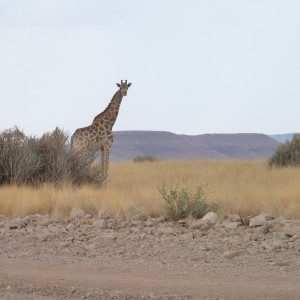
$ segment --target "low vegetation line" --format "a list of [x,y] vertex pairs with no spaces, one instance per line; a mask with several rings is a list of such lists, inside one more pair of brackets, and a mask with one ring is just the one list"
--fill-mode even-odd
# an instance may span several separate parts
[[155,161],[151,163],[124,162],[111,164],[108,183],[100,187],[82,185],[75,187],[68,184],[58,187],[53,184],[44,184],[37,187],[6,185],[0,186],[0,214],[13,217],[39,213],[40,214],[51,214],[61,217],[68,217],[73,210],[81,209],[94,215],[105,213],[113,217],[124,216],[128,218],[140,212],[144,212],[150,216],[156,217],[167,214],[166,204],[159,190],[163,185],[168,186],[174,183],[178,184],[187,183],[190,189],[196,191],[199,186],[207,186],[210,192],[205,195],[205,200],[209,208],[209,203],[218,203],[219,212],[225,214],[256,215],[264,212],[277,216],[283,216],[290,219],[300,218],[300,168],[291,167],[283,168],[270,168],[266,161]]

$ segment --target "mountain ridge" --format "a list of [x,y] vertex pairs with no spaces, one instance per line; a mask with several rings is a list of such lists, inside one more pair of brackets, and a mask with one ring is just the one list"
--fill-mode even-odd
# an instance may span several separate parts
[[180,160],[197,159],[265,159],[270,157],[281,143],[268,135],[257,133],[212,134],[192,135],[180,134],[164,131],[144,131],[135,130],[131,131],[114,131],[115,137],[110,156],[112,161],[132,160],[136,157],[149,155],[161,160],[170,159]]

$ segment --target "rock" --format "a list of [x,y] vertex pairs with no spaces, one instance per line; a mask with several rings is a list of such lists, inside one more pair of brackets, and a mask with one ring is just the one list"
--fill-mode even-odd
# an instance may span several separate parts
[[243,239],[242,241],[241,237],[237,236],[233,236],[233,237],[226,238],[226,240],[227,240],[229,244],[234,245],[242,245],[243,243]]
[[208,225],[215,225],[217,223],[218,219],[218,217],[216,213],[212,212],[208,212],[202,219],[204,222],[205,220]]
[[245,233],[243,237],[244,241],[244,242],[248,242],[251,241],[251,234],[250,233],[246,233],[246,235]]
[[82,210],[75,210],[77,211],[72,211],[70,214],[70,218],[75,219],[81,219],[85,217],[86,213]]
[[289,240],[291,242],[293,242],[299,239],[300,237],[300,236],[296,235],[292,236]]
[[91,219],[92,217],[92,215],[88,213],[84,215],[83,219]]
[[191,226],[191,229],[202,229],[203,226],[207,225],[206,221],[205,221],[201,219],[195,221],[191,224],[190,228]]
[[124,221],[120,223],[120,227],[122,228],[126,228],[128,226],[128,222],[126,221]]
[[161,227],[159,228],[158,228],[157,232],[163,235],[173,235],[175,234],[174,229],[175,228],[169,227]]
[[131,223],[131,225],[137,227],[141,227],[143,224],[143,222],[139,220],[134,221],[136,220],[132,220]]
[[290,265],[290,262],[287,260],[283,260],[285,261],[281,261],[277,263],[276,264],[276,265],[282,267],[286,267]]
[[98,216],[99,219],[107,220],[110,219],[110,216],[106,215],[108,214],[103,213],[99,213]]
[[264,234],[265,235],[269,233],[269,227],[267,226],[259,226],[256,228],[256,232],[260,234]]
[[196,230],[198,231],[193,231],[192,234],[193,234],[193,238],[195,239],[203,237],[204,233],[201,231],[200,231]]
[[186,219],[182,219],[178,221],[178,224],[183,227],[186,227],[184,226],[188,225],[188,220]]
[[103,233],[99,236],[99,237],[106,240],[113,240],[117,239],[117,235],[115,233],[111,232],[105,232]]
[[250,218],[245,216],[246,217],[242,217],[241,220],[242,225],[247,226],[249,226],[250,220]]
[[258,216],[251,218],[249,223],[249,227],[265,226],[266,224],[266,219],[264,215],[258,215]]
[[74,231],[75,227],[74,225],[70,223],[70,225],[69,223],[66,227],[66,229],[68,232],[73,231]]
[[154,226],[154,222],[150,219],[146,221],[145,224],[146,227],[150,227]]
[[131,221],[145,221],[147,220],[147,216],[143,213],[140,213],[132,217]]
[[95,220],[93,224],[95,224],[93,225],[101,229],[105,229],[107,228],[107,224],[105,220],[103,219],[99,219]]
[[9,229],[13,230],[14,229],[19,229],[26,228],[27,224],[26,225],[26,221],[23,217],[23,219],[16,218],[18,219],[12,219],[9,225]]
[[268,251],[272,251],[277,249],[281,249],[283,245],[283,242],[279,241],[274,241],[270,242],[268,241],[264,241],[263,243],[262,241],[261,247],[264,249]]
[[292,237],[292,236],[296,235],[300,236],[300,224],[299,224],[295,222],[289,222],[291,223],[286,223],[283,228],[282,231],[282,232],[288,236]]
[[288,238],[286,234],[282,232],[273,232],[273,238],[279,240],[287,240]]
[[236,256],[242,255],[244,252],[244,250],[236,250],[234,251],[227,251],[223,253],[222,257],[225,258],[226,258],[230,259]]
[[106,224],[108,229],[112,229],[116,227],[117,224],[115,220],[114,219],[110,219],[106,221]]
[[225,223],[224,228],[227,230],[233,230],[237,229],[238,225],[238,223],[236,222],[232,222],[230,223]]
[[191,241],[194,237],[193,233],[192,232],[188,232],[188,233],[183,234],[179,236],[179,239],[183,241]]
[[236,215],[229,215],[227,216],[227,220],[230,222],[241,222],[241,217],[239,215],[235,214]]
[[160,217],[159,217],[155,219],[153,219],[155,224],[157,224],[167,221],[169,218],[166,216],[162,216]]
[[278,217],[272,220],[271,221],[272,224],[275,225],[280,224],[284,224],[286,220],[285,219],[284,217]]

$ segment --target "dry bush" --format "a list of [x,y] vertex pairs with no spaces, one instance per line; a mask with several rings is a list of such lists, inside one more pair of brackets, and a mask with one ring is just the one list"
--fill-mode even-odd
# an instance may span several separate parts
[[152,156],[148,155],[144,156],[138,156],[134,158],[133,162],[140,163],[150,162],[154,162],[158,161],[158,159]]
[[66,132],[57,128],[53,131],[45,134],[40,138],[32,137],[28,137],[16,127],[3,131],[0,135],[0,184],[27,185],[31,185],[38,186],[44,183],[52,183],[56,185],[62,185],[66,183],[76,185],[100,182],[100,169],[91,165],[94,157],[94,153],[86,153],[81,155],[77,155],[68,150],[68,136]]
[[274,167],[272,166],[278,167],[295,166],[293,167],[300,166],[300,134],[294,134],[292,140],[290,141],[286,141],[284,144],[280,145],[274,154],[269,160],[268,162],[269,166]]

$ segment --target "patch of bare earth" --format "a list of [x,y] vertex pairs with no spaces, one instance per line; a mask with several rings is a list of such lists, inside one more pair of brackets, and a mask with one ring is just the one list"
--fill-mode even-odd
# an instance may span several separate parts
[[167,299],[300,299],[300,222],[271,217],[264,215],[251,219],[230,216],[219,218],[213,215],[193,222],[182,220],[178,223],[168,221],[164,218],[150,218],[141,214],[136,216],[131,220],[116,220],[104,215],[93,217],[83,212],[76,212],[70,219],[64,220],[49,216],[36,215],[12,219],[0,217],[0,299]]

